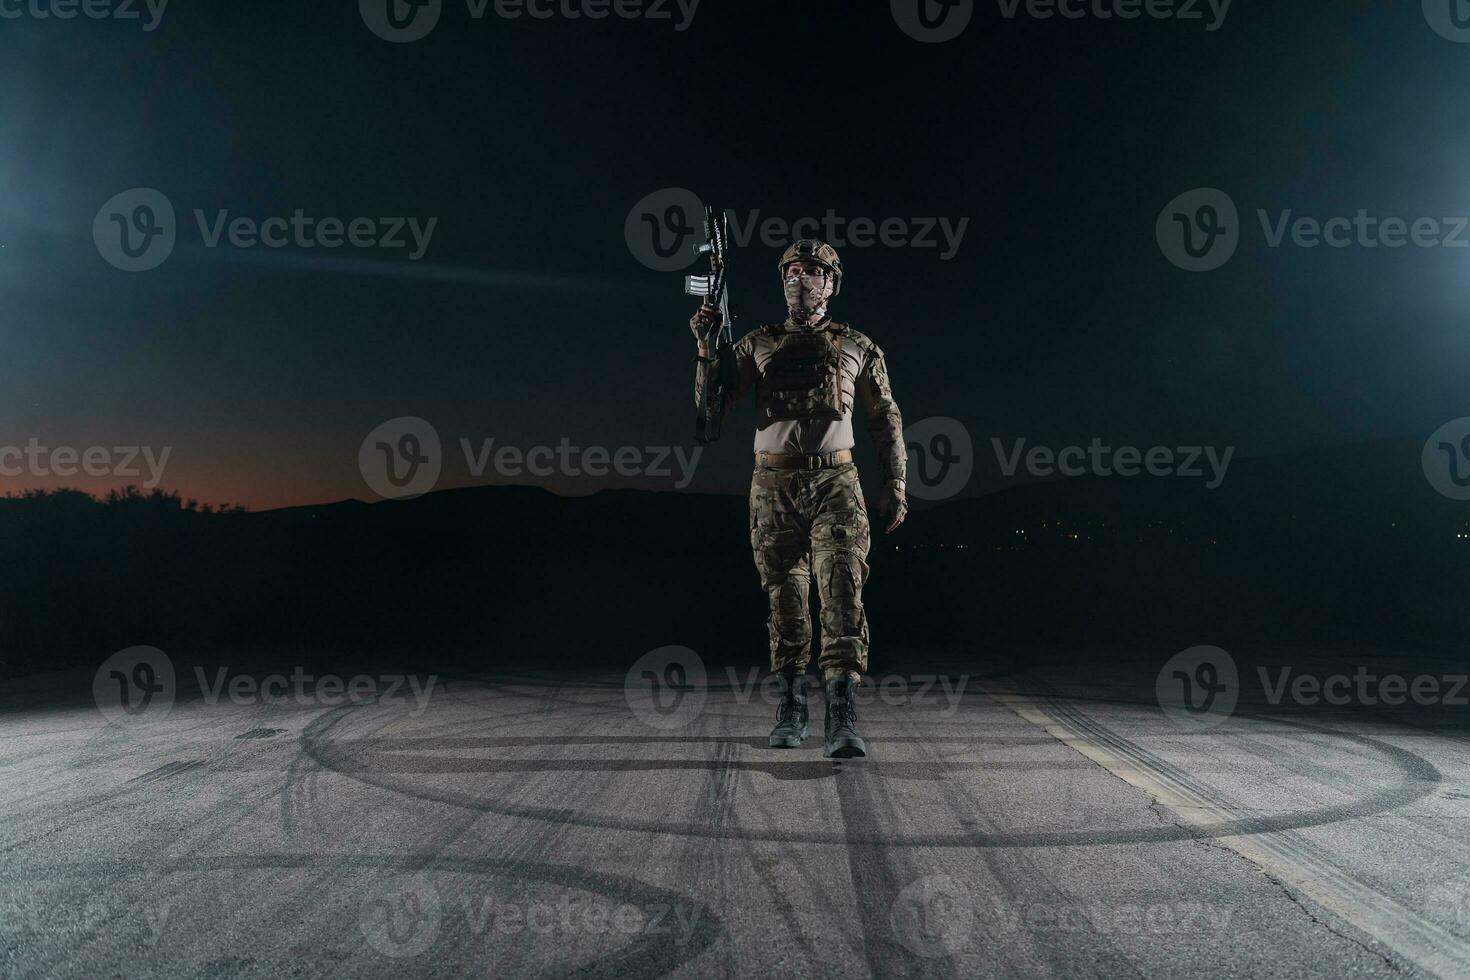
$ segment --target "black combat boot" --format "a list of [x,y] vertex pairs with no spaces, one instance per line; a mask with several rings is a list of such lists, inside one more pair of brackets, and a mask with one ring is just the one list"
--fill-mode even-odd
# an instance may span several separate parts
[[825,722],[825,734],[824,757],[840,759],[866,756],[865,743],[855,730],[855,701],[854,696],[855,680],[848,675],[827,680],[825,687],[827,704]]
[[809,733],[805,673],[785,672],[776,675],[778,682],[779,701],[777,723],[771,732],[768,741],[771,748],[798,748]]

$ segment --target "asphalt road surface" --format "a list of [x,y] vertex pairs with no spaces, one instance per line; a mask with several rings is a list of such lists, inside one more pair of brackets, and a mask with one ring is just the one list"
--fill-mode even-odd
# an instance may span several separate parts
[[0,974],[9,977],[813,976],[1392,977],[1470,976],[1470,759],[1460,707],[1399,714],[1242,703],[1220,717],[1173,718],[1143,681],[1096,683],[1100,659],[1088,656],[1023,671],[895,677],[867,689],[858,714],[871,756],[839,763],[821,758],[819,698],[812,737],[799,751],[764,746],[775,709],[750,674],[711,668],[704,678],[666,673],[513,674],[442,678],[427,690],[378,679],[351,701],[313,690],[213,696],[183,681],[166,714],[109,717],[90,701],[37,705],[37,692],[12,691],[0,720]]

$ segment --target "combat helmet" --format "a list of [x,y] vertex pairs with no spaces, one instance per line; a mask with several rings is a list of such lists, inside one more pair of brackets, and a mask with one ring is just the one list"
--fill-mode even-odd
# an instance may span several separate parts
[[831,245],[816,239],[803,239],[790,246],[783,254],[779,262],[778,271],[784,281],[786,267],[793,262],[805,260],[813,261],[827,269],[833,275],[833,298],[840,293],[843,276],[843,267],[837,252]]

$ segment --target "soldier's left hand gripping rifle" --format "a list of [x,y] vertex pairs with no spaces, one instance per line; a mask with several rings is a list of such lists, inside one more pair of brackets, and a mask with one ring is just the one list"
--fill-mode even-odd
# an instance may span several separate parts
[[[704,305],[716,309],[719,317],[718,330],[710,338],[712,350],[717,357],[733,345],[733,335],[727,278],[728,262],[728,220],[725,211],[706,207],[705,226],[706,241],[694,246],[696,254],[709,256],[710,271],[709,275],[690,275],[685,278],[685,293],[704,298]],[[696,441],[701,444],[709,444],[719,440],[728,392],[726,363],[721,363],[718,370],[705,370],[698,392],[698,413],[696,419]],[[718,358],[727,363],[729,358]]]

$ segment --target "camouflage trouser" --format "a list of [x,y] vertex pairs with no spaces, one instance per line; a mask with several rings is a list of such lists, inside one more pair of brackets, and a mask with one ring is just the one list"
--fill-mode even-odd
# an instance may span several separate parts
[[811,657],[811,625],[808,605],[810,581],[815,577],[820,603],[822,646],[820,668],[866,672],[870,635],[860,595],[868,574],[869,522],[855,464],[817,470],[780,470],[757,467],[753,478],[750,499],[751,542],[760,577],[770,603],[769,633],[772,670],[805,669]]

